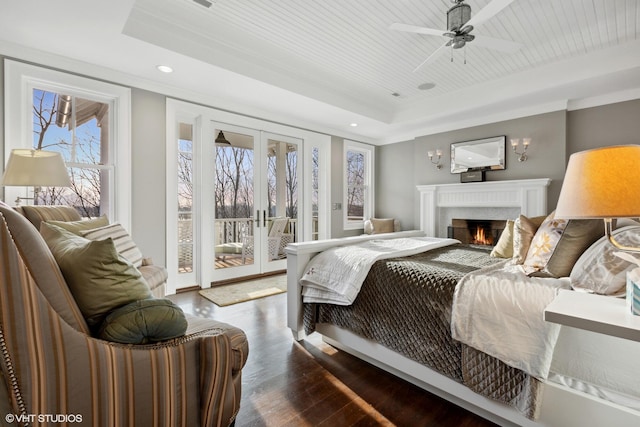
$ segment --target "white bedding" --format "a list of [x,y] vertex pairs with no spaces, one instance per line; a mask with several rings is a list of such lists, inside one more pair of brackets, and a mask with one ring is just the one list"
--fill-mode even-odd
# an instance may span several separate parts
[[549,373],[555,344],[560,330],[560,325],[543,321],[543,310],[554,298],[560,289],[570,289],[569,277],[560,279],[527,277],[518,266],[511,265],[507,261],[465,275],[456,287],[452,310],[452,334],[453,338],[497,358],[510,366],[520,369],[538,379],[546,379]]
[[428,237],[417,237],[382,240],[371,240],[358,244],[333,248],[323,252],[312,258],[305,268],[305,272],[300,281],[302,287],[303,303],[327,303],[339,305],[349,305],[353,303],[372,265],[378,260],[396,257],[413,255],[453,244],[460,243],[458,240]]

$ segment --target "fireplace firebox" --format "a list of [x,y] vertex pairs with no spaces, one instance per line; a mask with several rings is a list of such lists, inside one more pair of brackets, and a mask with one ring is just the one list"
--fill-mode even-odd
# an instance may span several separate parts
[[447,232],[449,238],[453,238],[461,241],[462,243],[480,245],[494,246],[497,242],[501,234],[505,227],[506,220],[489,220],[467,219],[452,219],[452,224],[448,227]]

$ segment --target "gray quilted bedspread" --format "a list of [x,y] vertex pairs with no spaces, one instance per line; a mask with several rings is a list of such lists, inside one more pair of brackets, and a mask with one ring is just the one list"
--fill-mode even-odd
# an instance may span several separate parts
[[538,399],[538,382],[519,370],[510,367],[496,359],[472,348],[465,346],[451,338],[450,325],[452,301],[456,284],[466,273],[496,263],[499,259],[489,257],[489,250],[482,247],[463,245],[455,245],[416,255],[378,261],[372,267],[355,302],[350,306],[341,306],[326,304],[306,304],[304,310],[304,321],[306,332],[311,333],[315,328],[315,323],[330,323],[352,331],[358,335],[375,341],[401,354],[433,369],[467,386],[476,392],[515,407],[527,417],[534,418]]

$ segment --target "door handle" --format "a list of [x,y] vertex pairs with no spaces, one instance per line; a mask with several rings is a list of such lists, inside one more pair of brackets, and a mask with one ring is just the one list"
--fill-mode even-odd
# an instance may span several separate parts
[[263,210],[263,226],[266,227],[267,225],[266,223],[267,219],[266,210]]
[[258,210],[256,210],[256,220],[257,226],[259,229],[260,225],[260,214],[259,216],[260,211]]

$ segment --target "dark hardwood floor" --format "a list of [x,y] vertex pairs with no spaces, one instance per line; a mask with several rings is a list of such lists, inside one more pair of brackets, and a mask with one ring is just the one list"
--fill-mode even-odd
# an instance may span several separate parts
[[301,343],[294,341],[286,323],[286,293],[225,307],[219,307],[199,295],[196,290],[169,297],[188,313],[229,323],[243,329],[249,338],[250,354],[243,372],[241,408],[236,421],[236,427],[253,426],[373,426],[386,425],[409,426],[455,426],[482,427],[495,425],[384,371],[322,342],[318,335],[314,334]]

